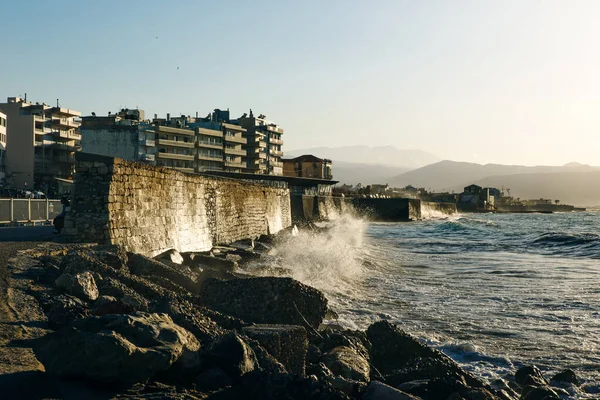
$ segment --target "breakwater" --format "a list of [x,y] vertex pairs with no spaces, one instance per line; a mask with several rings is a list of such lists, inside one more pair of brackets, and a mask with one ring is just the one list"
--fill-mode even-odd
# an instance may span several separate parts
[[77,241],[121,245],[131,251],[150,256],[172,249],[183,251],[206,251],[219,244],[226,244],[244,239],[253,239],[263,235],[274,234],[291,225],[291,215],[289,191],[284,183],[278,182],[272,186],[227,178],[186,173],[172,169],[156,167],[115,158],[79,153],[71,211],[66,218],[64,234]]

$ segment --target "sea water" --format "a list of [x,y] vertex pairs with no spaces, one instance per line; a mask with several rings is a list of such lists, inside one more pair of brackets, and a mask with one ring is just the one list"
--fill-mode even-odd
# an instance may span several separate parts
[[449,216],[436,214],[425,220],[408,223],[376,223],[345,215],[330,223],[330,230],[301,229],[271,249],[268,256],[249,268],[256,274],[290,276],[323,291],[339,317],[335,323],[353,329],[364,329],[371,323],[380,319],[388,319],[430,345],[443,351],[473,373],[490,380],[512,374],[521,365],[536,364],[548,376],[562,369],[571,368],[589,384],[600,381],[600,214],[583,212],[556,214],[469,214]]

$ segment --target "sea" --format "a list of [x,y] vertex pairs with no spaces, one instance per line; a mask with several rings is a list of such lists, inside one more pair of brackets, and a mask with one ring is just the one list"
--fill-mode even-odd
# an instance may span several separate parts
[[[303,228],[285,238],[268,251],[268,255],[244,269],[256,275],[289,276],[323,291],[338,318],[326,322],[352,329],[365,329],[374,321],[385,319],[397,324],[402,329],[450,356],[463,367],[489,382],[510,376],[521,366],[535,364],[548,376],[571,367],[592,391],[600,392],[600,213],[586,212],[543,214],[462,214],[446,215],[433,211],[425,211],[423,220],[404,223],[372,222],[350,214],[342,215],[318,228]],[[598,398],[598,393],[588,397]]]

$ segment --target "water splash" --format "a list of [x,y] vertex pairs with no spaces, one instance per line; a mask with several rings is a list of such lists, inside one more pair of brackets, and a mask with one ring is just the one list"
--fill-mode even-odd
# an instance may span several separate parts
[[[360,258],[367,222],[350,214],[341,214],[336,219],[329,222],[320,224],[316,227],[298,229],[296,234],[288,236],[280,240],[268,254],[255,263],[245,267],[245,272],[265,276],[270,275],[287,276],[314,287],[328,294],[357,297],[356,287],[362,281],[364,269]],[[336,296],[326,296],[330,299]]]
[[432,220],[447,219],[452,216],[456,216],[456,214],[449,214],[445,212],[430,206],[422,201],[421,206],[421,220]]

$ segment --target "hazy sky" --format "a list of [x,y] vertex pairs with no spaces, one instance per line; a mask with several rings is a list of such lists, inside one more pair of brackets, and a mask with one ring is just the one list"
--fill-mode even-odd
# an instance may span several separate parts
[[524,164],[562,164],[572,161],[600,165],[600,1],[490,1],[400,1],[280,1],[42,1],[0,0],[2,25],[0,73],[0,98],[28,93],[28,100],[54,104],[59,97],[61,106],[101,115],[124,107],[145,109],[146,113],[204,115],[215,108],[229,108],[236,117],[250,108],[285,127],[284,149],[363,144],[422,149],[448,160]]

